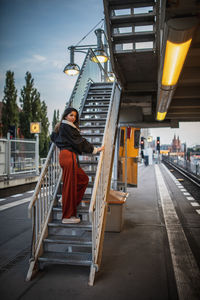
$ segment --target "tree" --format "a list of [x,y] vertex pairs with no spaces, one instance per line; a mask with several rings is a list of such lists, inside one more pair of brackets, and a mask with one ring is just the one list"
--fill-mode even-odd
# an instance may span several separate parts
[[49,148],[49,144],[50,140],[48,132],[49,124],[50,126],[49,121],[47,115],[47,107],[44,101],[42,101],[41,106],[41,113],[40,117],[41,123],[41,131],[39,139],[39,149],[40,157],[46,157],[48,153]]
[[8,131],[12,126],[13,132],[14,130],[13,134],[16,134],[18,126],[19,120],[19,110],[17,104],[17,90],[15,87],[14,72],[8,71],[6,73],[6,78],[4,90],[4,97],[2,102],[3,102],[2,114],[3,136],[6,136]]
[[56,111],[55,109],[54,111],[52,125],[52,129],[53,131],[55,126],[59,121],[60,117],[59,114],[59,110]]
[[21,94],[20,101],[22,110],[20,113],[20,131],[24,138],[32,138],[32,134],[30,132],[30,122],[32,122],[32,103],[34,102],[34,98],[36,94],[36,90],[34,88],[34,80],[32,77],[31,73],[27,72],[26,71],[25,81],[25,85],[21,90]]
[[46,157],[49,147],[49,133],[48,135],[49,121],[47,115],[47,107],[44,101],[41,101],[40,94],[34,86],[34,80],[30,72],[26,72],[25,81],[25,86],[21,90],[21,96],[20,101],[22,110],[20,114],[20,130],[24,137],[25,138],[34,138],[34,135],[30,133],[30,122],[41,122],[41,132],[39,135],[39,153],[41,157]]

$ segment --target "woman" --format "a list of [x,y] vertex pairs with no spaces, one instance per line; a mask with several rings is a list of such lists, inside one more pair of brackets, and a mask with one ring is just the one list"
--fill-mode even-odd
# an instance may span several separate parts
[[78,205],[81,201],[88,184],[89,179],[86,173],[82,170],[77,162],[77,154],[88,153],[95,154],[104,150],[104,146],[98,148],[94,147],[91,143],[81,136],[78,126],[79,122],[79,118],[78,111],[75,109],[70,107],[65,110],[61,121],[55,126],[55,130],[51,136],[52,141],[60,148],[59,163],[62,168],[63,172],[63,178],[62,201],[62,223],[79,223],[81,219],[76,216],[76,210]]

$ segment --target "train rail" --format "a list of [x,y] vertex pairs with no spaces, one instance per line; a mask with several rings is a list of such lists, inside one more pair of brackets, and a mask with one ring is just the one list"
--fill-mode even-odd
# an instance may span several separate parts
[[173,171],[173,174],[182,184],[191,194],[196,200],[200,202],[200,178],[189,172],[181,167],[165,159],[162,160],[162,161],[166,166],[169,170],[170,168],[172,173]]

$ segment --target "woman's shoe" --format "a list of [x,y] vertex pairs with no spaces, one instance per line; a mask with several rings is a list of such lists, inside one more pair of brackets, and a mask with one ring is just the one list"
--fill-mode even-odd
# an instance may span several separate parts
[[80,218],[78,218],[73,216],[69,218],[63,218],[62,221],[63,224],[68,224],[79,223],[80,222]]

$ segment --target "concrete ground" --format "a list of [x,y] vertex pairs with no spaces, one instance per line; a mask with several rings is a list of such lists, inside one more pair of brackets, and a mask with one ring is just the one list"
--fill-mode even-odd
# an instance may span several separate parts
[[35,278],[30,282],[25,282],[26,273],[28,269],[28,256],[26,252],[0,276],[0,294],[2,300],[12,300],[16,299],[25,300],[55,299],[80,300],[93,299],[98,300],[102,299],[117,300],[128,299],[145,300],[177,300],[178,296],[166,230],[163,217],[160,200],[157,188],[154,166],[140,166],[139,173],[138,188],[128,188],[129,196],[125,205],[123,230],[119,233],[111,232],[106,231],[101,269],[96,275],[95,284],[92,288],[87,285],[89,273],[89,268],[85,267],[56,265],[52,265],[39,272]]

